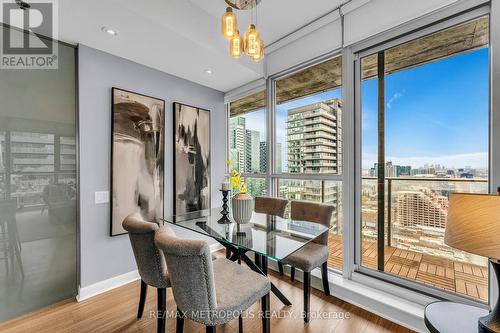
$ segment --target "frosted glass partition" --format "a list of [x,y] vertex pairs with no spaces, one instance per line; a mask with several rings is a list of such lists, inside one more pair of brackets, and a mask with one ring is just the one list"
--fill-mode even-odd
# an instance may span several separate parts
[[58,44],[58,69],[0,69],[0,321],[4,321],[75,295],[77,291],[77,256],[76,223],[77,219],[76,202],[78,190],[77,186],[75,60],[75,47]]

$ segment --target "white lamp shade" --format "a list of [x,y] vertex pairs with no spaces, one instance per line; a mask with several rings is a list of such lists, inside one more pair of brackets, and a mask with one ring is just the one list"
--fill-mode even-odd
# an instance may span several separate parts
[[500,195],[451,193],[449,200],[449,207],[444,242],[451,247],[471,253],[493,259],[500,259]]

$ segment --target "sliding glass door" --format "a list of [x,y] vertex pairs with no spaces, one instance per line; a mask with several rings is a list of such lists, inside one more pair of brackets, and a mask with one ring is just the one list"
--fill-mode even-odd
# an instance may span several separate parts
[[488,193],[489,136],[489,17],[484,16],[424,35],[365,51],[360,56],[357,74],[359,79],[361,154],[362,169],[360,195],[361,214],[359,247],[361,271],[382,273],[394,280],[421,290],[423,285],[483,302],[488,302],[488,274],[487,259],[456,250],[445,245],[443,240],[450,192]]
[[[60,43],[58,47],[58,69],[0,69],[0,322],[9,319],[75,295],[77,290],[77,260],[76,220],[77,180],[75,64],[75,48]],[[24,34],[18,31],[10,31],[14,34]]]

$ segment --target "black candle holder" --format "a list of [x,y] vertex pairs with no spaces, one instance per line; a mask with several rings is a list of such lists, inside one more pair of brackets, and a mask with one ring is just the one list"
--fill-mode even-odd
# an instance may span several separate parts
[[228,196],[230,191],[228,190],[219,190],[222,192],[223,198],[223,203],[222,208],[223,208],[221,212],[222,216],[218,221],[219,224],[227,224],[231,223],[230,219],[228,217],[229,213],[228,208]]

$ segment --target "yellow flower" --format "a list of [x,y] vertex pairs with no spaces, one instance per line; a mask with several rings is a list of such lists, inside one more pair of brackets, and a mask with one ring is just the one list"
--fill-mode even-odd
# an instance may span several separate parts
[[226,164],[232,166],[233,164],[234,163],[230,160],[226,160]]

